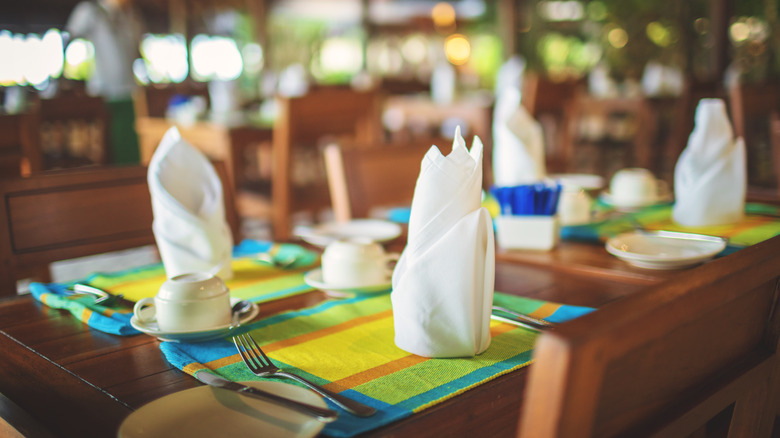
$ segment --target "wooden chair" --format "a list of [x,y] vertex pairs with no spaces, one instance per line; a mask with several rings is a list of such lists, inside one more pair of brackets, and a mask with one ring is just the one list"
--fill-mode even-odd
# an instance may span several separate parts
[[572,156],[571,140],[568,136],[567,126],[570,124],[572,103],[584,85],[581,81],[570,80],[559,82],[555,82],[536,73],[529,71],[523,76],[522,93],[522,103],[533,117],[542,125],[544,131],[548,172],[566,172]]
[[326,139],[347,138],[358,144],[377,144],[381,133],[379,93],[373,92],[362,92],[340,87],[322,87],[313,90],[301,97],[278,99],[279,109],[273,132],[273,169],[271,184],[272,233],[275,240],[287,240],[291,237],[293,213],[303,211],[314,214],[330,206],[325,169],[322,163],[320,148]]
[[48,99],[41,99],[38,104],[40,124],[40,146],[44,155],[43,169],[56,169],[108,163],[110,159],[110,113],[102,98],[89,96],[78,92],[72,92]]
[[772,115],[780,110],[780,86],[774,82],[763,84],[734,84],[728,90],[728,107],[733,125],[735,136],[744,138],[747,152],[748,179],[749,191],[758,192],[774,189],[777,177],[773,162]]
[[770,130],[772,150],[772,160],[776,183],[777,199],[780,199],[780,110],[778,110],[773,112],[770,118]]
[[139,88],[133,93],[133,101],[136,119],[147,117],[165,118],[170,101],[175,95],[192,96],[199,96],[203,98],[208,108],[210,102],[210,98],[207,85],[193,82],[186,82],[178,84],[164,84],[166,85],[155,84]]
[[725,99],[725,94],[720,84],[713,82],[703,82],[688,77],[682,93],[678,100],[674,117],[675,123],[671,126],[667,142],[663,147],[662,167],[663,171],[661,176],[668,181],[672,181],[675,166],[679,156],[687,145],[690,136],[695,126],[695,113],[700,100],[706,98],[716,98]]
[[39,172],[42,168],[42,155],[39,147],[37,127],[38,123],[37,114],[32,112],[21,114],[0,114],[0,179],[28,176],[33,172]]
[[432,145],[445,146],[451,144],[451,140],[437,139],[417,140],[413,144],[393,145],[385,145],[367,148],[343,148],[337,144],[328,145],[324,150],[324,156],[334,216],[337,221],[347,221],[353,218],[365,218],[370,216],[372,208],[379,207],[410,206],[423,157]]
[[780,236],[741,251],[743,258],[723,258],[679,274],[674,280],[620,300],[544,334],[537,340],[521,415],[519,436],[539,438],[556,437],[650,437],[708,436],[706,428],[728,427],[728,437],[767,437],[770,433],[779,395],[778,338],[780,331],[778,301],[780,274]]
[[566,135],[568,151],[563,154],[567,161],[564,165],[568,172],[578,172],[597,173],[609,179],[615,171],[625,167],[643,167],[657,172],[653,165],[655,161],[653,147],[657,123],[655,115],[648,101],[641,97],[596,98],[580,91],[569,103],[570,107],[567,117]]
[[[152,227],[153,216],[150,193],[147,183],[147,168],[139,166],[123,167],[103,167],[72,169],[39,173],[28,178],[0,181],[0,279],[4,282],[3,291],[15,290],[16,281],[32,274],[40,276],[42,267],[56,261],[144,246],[155,243]],[[237,243],[239,226],[233,193],[229,184],[223,184],[227,219]],[[214,163],[223,181],[227,178],[224,163]],[[37,277],[43,282],[49,279]]]

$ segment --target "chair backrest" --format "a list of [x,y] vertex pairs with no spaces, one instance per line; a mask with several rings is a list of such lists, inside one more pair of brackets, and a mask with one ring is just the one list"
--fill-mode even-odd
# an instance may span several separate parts
[[777,198],[780,199],[780,110],[778,110],[773,112],[770,118],[770,130],[772,150],[772,159],[777,191]]
[[343,148],[337,144],[330,144],[324,150],[324,155],[334,216],[337,221],[345,221],[355,218],[365,218],[370,216],[372,208],[381,207],[410,206],[423,158],[432,145],[443,146],[449,145],[449,140],[431,138],[424,140],[420,139],[411,144],[396,145],[392,144],[361,148]]
[[763,84],[734,84],[728,90],[728,107],[733,125],[735,136],[744,138],[747,151],[748,184],[751,191],[773,188],[778,178],[774,169],[773,160],[772,116],[780,109],[780,86],[774,83]]
[[136,118],[150,117],[165,118],[171,99],[175,96],[179,95],[184,96],[198,96],[203,98],[207,107],[210,107],[210,98],[207,85],[191,82],[186,82],[178,84],[168,84],[162,85],[156,84],[140,87],[133,93],[133,101]]
[[[649,169],[658,175],[660,170],[655,168],[654,145],[658,126],[654,111],[645,97],[625,97],[603,98],[594,97],[584,92],[579,92],[569,100],[569,112],[567,116],[566,137],[567,141],[559,156],[566,171],[597,173],[607,178],[611,177],[614,172],[624,167],[640,167]],[[575,166],[589,161],[592,168],[582,169]],[[583,156],[596,156],[595,160],[583,159]],[[618,152],[614,158],[609,152]]]
[[38,123],[37,114],[32,112],[21,114],[0,114],[0,163],[0,179],[28,176],[33,172],[39,172],[42,168],[42,155],[39,147],[37,127]]
[[520,437],[540,437],[689,436],[703,429],[711,418],[730,420],[729,437],[768,437],[774,420],[778,382],[778,336],[780,329],[778,314],[778,282],[780,278],[780,236],[678,275],[673,280],[615,302],[540,336],[536,343],[520,423]]
[[325,138],[347,138],[359,144],[377,144],[381,133],[380,95],[373,91],[363,92],[341,87],[324,87],[315,89],[303,96],[294,98],[278,98],[279,109],[273,132],[273,169],[271,185],[272,231],[275,240],[288,240],[292,232],[291,220],[293,212],[306,211],[313,213],[330,206],[326,181],[326,172],[322,163],[320,147]]
[[48,99],[41,99],[38,104],[40,123],[40,146],[44,153],[44,169],[66,168],[97,164],[107,164],[110,160],[110,113],[102,98],[89,96],[78,92],[72,92]]
[[[155,243],[152,227],[153,216],[150,193],[147,183],[147,168],[139,166],[124,167],[93,167],[39,173],[27,178],[0,181],[0,279],[8,284],[2,291],[15,290],[16,281],[24,274],[35,272],[52,262],[137,247]],[[238,220],[232,188],[224,183],[226,216],[234,235],[234,240],[238,241]],[[224,182],[227,176],[223,163],[215,163],[215,168]]]

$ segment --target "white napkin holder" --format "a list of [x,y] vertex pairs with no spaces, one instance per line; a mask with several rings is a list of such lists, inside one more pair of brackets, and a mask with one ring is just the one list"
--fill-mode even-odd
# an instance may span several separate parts
[[506,249],[515,249],[548,251],[554,248],[560,242],[560,221],[557,215],[552,216],[536,215],[521,216],[503,215],[495,218],[496,236],[498,247]]

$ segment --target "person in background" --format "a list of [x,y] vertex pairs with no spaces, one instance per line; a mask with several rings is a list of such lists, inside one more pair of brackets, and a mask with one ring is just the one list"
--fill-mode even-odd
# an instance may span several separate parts
[[136,84],[133,71],[134,60],[139,57],[139,50],[142,34],[142,21],[130,0],[99,0],[80,2],[72,12],[64,29],[70,34],[71,39],[82,38],[91,41],[95,50],[95,70],[87,83],[87,90],[89,94],[103,97],[109,109],[111,117],[110,137],[112,161],[117,164],[137,164],[140,160],[137,134],[135,130],[135,117],[132,97]]

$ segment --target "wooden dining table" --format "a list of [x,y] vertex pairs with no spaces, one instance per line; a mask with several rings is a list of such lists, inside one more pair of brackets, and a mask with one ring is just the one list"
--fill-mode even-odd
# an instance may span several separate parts
[[[37,422],[57,436],[115,436],[122,421],[135,410],[147,403],[172,393],[202,385],[198,381],[168,363],[159,348],[160,340],[146,335],[123,337],[104,333],[90,328],[66,311],[49,308],[30,296],[15,296],[0,301],[0,393],[34,417]],[[632,267],[608,254],[602,245],[562,241],[554,250],[547,252],[498,250],[496,257],[495,289],[506,293],[574,305],[598,307],[680,275],[690,275],[690,270],[648,270]],[[404,419],[372,431],[365,436],[434,436],[515,436],[528,371],[527,367],[503,375]],[[310,307],[329,298],[321,290],[264,303],[257,318],[264,318],[286,310]],[[389,245],[401,249],[405,242],[399,239]]]

